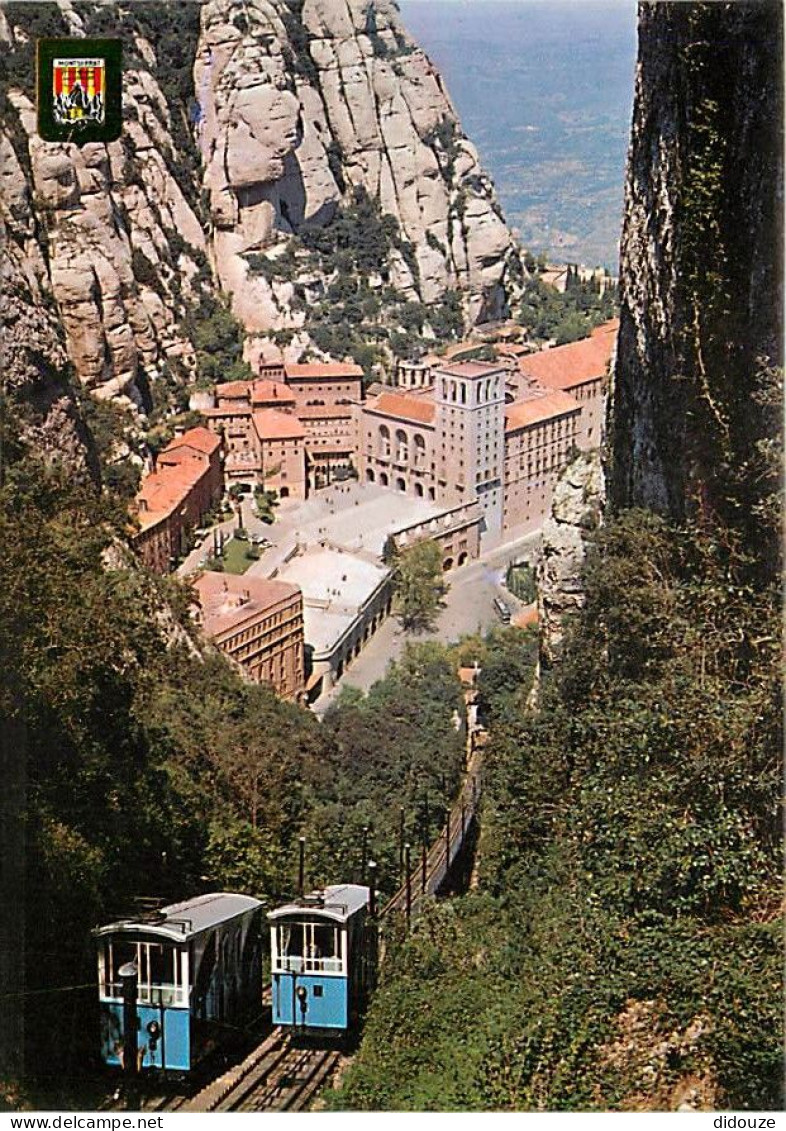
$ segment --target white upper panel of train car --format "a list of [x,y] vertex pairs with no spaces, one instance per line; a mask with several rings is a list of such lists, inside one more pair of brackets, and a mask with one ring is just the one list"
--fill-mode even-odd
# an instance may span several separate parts
[[99,936],[124,931],[140,931],[181,941],[201,933],[237,916],[261,907],[261,902],[255,898],[233,893],[210,893],[161,908],[147,916],[120,920],[97,929],[94,934]]
[[341,922],[346,921],[360,910],[368,905],[370,892],[367,886],[346,884],[329,886],[319,891],[312,892],[301,900],[280,907],[268,913],[267,918],[271,921],[290,916],[315,915]]

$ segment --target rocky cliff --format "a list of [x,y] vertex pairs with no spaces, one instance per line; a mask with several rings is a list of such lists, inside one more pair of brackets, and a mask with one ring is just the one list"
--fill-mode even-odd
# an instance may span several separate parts
[[515,254],[491,185],[479,165],[476,150],[463,135],[439,74],[404,30],[393,0],[251,0],[240,7],[231,0],[210,0],[204,6],[194,78],[200,110],[199,138],[215,231],[214,248],[218,273],[245,325],[256,330],[291,324],[291,279],[278,285],[249,271],[246,253],[272,248],[305,227],[324,223],[340,209],[351,187],[360,187],[399,223],[401,239],[412,254],[395,254],[389,266],[394,287],[413,298],[433,303],[449,288],[461,289],[472,321],[498,317],[506,307],[506,275]]
[[538,567],[538,612],[541,664],[548,669],[560,660],[567,622],[584,604],[585,592],[583,569],[588,541],[599,525],[605,500],[605,487],[599,450],[579,454],[562,473],[555,488],[551,514],[543,527],[540,559]]
[[[56,3],[7,3],[0,12],[3,173],[0,186],[14,264],[24,273],[14,288],[27,319],[47,321],[80,382],[98,396],[149,407],[155,382],[188,383],[196,376],[195,325],[225,290],[235,313],[263,350],[276,330],[296,352],[313,345],[306,323],[309,304],[326,297],[331,283],[355,271],[351,251],[337,262],[304,249],[303,239],[334,223],[363,196],[380,220],[386,238],[368,279],[373,317],[391,302],[429,304],[454,295],[458,319],[481,320],[500,316],[520,274],[518,256],[476,152],[461,131],[439,75],[403,29],[392,0],[207,0],[203,5],[152,3],[107,5],[60,0]],[[34,45],[37,35],[103,35],[124,38],[124,134],[111,145],[55,145],[36,138],[34,108]]]
[[609,498],[614,506],[646,505],[675,518],[716,513],[746,527],[754,540],[762,487],[761,451],[776,427],[766,365],[781,362],[782,145],[782,5],[764,0],[741,3],[641,3],[638,65],[621,250],[621,321],[614,386],[610,408]]

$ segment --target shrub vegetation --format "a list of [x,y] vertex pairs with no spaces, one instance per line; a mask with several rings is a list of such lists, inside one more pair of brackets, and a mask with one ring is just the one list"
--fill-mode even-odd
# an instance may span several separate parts
[[782,1105],[780,851],[781,735],[777,587],[758,583],[753,558],[726,532],[675,528],[645,512],[626,512],[600,530],[586,570],[587,602],[573,629],[561,669],[545,678],[538,712],[526,709],[528,679],[486,654],[480,685],[490,727],[478,893],[433,908],[409,940],[391,956],[360,1053],[335,1099],[335,1106],[368,1109],[655,1109],[677,1105],[693,1086],[707,1107],[757,1110]]

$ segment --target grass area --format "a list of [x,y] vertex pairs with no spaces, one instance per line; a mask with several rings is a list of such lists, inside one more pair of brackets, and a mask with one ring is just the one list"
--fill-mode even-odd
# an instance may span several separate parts
[[[246,540],[233,538],[225,544],[223,558],[224,572],[240,575],[246,572],[256,559],[252,559],[246,556],[251,544]],[[211,560],[208,564],[208,568],[215,568]]]
[[507,570],[505,583],[508,590],[526,604],[532,603],[537,598],[537,589],[534,571],[528,564],[523,563],[518,565],[511,564]]

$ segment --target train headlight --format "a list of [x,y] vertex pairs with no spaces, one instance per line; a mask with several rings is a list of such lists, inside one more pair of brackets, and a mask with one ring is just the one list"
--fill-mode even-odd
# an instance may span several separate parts
[[145,1026],[150,1039],[149,1044],[151,1051],[154,1050],[161,1035],[161,1027],[158,1021],[152,1020]]
[[299,986],[296,991],[301,1011],[301,1012],[305,1014],[307,1007],[307,1000],[308,992],[305,986]]

